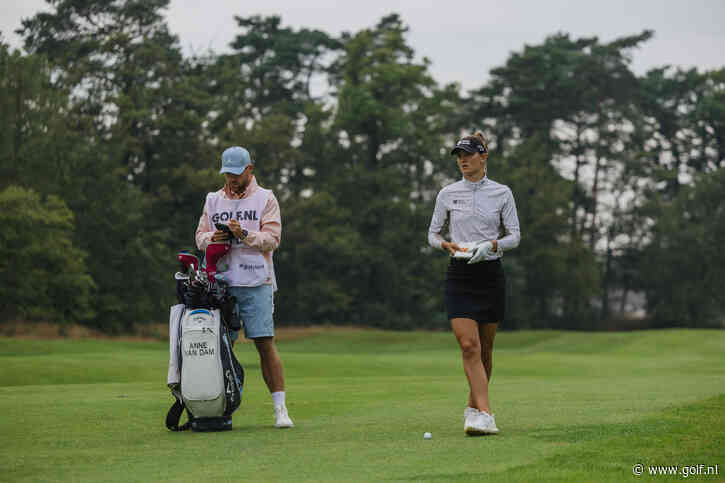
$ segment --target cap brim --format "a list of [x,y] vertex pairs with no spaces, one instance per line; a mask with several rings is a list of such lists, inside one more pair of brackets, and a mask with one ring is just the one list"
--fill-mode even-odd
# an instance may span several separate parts
[[479,150],[472,146],[456,146],[451,150],[450,154],[452,155],[456,154],[456,151],[461,150],[465,151],[469,153],[473,153],[478,152],[478,151]]
[[238,168],[226,167],[222,167],[220,170],[220,174],[228,173],[236,175],[241,175],[244,171],[247,168]]

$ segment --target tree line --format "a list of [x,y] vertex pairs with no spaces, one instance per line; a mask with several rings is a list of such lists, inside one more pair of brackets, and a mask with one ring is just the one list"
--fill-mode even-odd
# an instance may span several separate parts
[[21,21],[25,54],[0,41],[0,311],[3,320],[41,320],[83,324],[114,333],[131,331],[136,324],[164,321],[174,300],[175,252],[194,247],[194,233],[206,193],[220,188],[219,157],[225,147],[242,144],[251,151],[259,184],[274,190],[282,207],[283,236],[275,256],[279,287],[275,314],[278,324],[357,324],[399,329],[447,327],[441,291],[447,256],[427,246],[427,229],[438,189],[460,177],[449,149],[459,136],[481,128],[490,139],[489,177],[512,187],[522,228],[522,245],[504,256],[509,292],[507,327],[601,329],[623,326],[629,300],[641,296],[647,314],[641,326],[722,327],[725,313],[723,243],[725,239],[725,69],[704,72],[662,66],[639,76],[631,71],[631,57],[654,33],[647,31],[605,42],[558,33],[513,54],[477,88],[467,92],[457,84],[440,85],[431,75],[429,59],[416,60],[403,19],[392,13],[369,28],[334,36],[320,30],[285,27],[278,16],[235,17],[239,29],[229,52],[185,56],[162,16],[169,0],[111,0],[88,2],[49,0],[52,10]]

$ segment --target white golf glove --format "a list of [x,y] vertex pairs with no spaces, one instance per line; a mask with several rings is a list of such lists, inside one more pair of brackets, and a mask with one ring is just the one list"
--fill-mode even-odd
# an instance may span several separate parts
[[457,251],[452,255],[454,258],[465,259],[470,259],[473,253],[473,250],[476,248],[477,244],[476,242],[459,242],[458,245],[462,250],[461,251]]
[[488,240],[477,245],[475,248],[471,249],[473,255],[467,263],[470,264],[477,263],[484,260],[487,256],[491,256],[495,254],[492,243]]

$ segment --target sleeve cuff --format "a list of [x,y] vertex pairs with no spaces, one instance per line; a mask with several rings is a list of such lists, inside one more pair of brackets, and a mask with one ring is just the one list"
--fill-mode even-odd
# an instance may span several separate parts
[[212,237],[214,234],[214,232],[209,232],[202,234],[200,238],[200,250],[206,250],[206,249],[210,242]]

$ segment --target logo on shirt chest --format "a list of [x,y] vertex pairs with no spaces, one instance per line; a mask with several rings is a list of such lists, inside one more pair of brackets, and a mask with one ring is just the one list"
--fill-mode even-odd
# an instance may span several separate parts
[[226,222],[234,218],[240,221],[249,220],[254,221],[258,221],[257,210],[243,210],[236,212],[236,217],[233,217],[235,213],[231,211],[215,213],[212,217],[212,222],[215,223],[222,222]]

